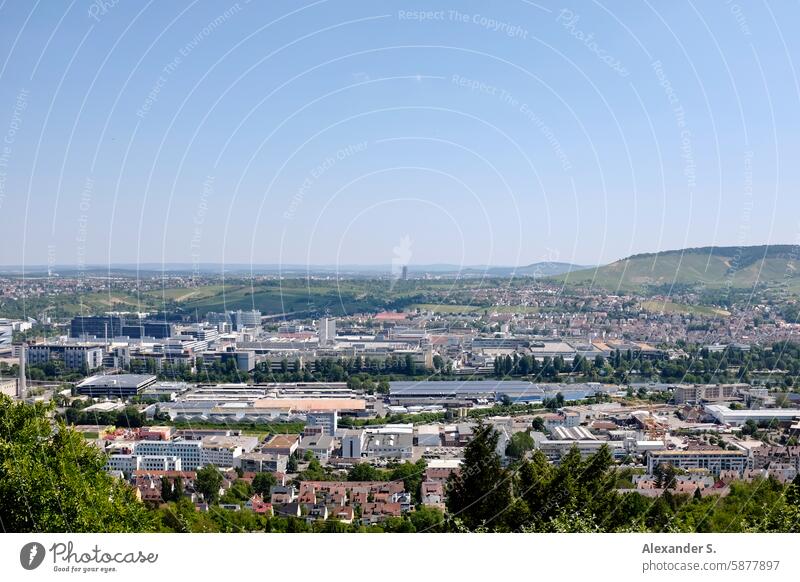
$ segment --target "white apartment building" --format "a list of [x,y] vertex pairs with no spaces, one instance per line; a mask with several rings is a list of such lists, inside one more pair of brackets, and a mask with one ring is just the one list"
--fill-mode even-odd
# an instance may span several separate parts
[[119,454],[117,455],[108,455],[105,467],[106,471],[120,471],[126,474],[130,474],[139,468],[139,456],[128,454]]
[[202,438],[201,459],[203,465],[213,465],[219,467],[234,467],[239,465],[238,459],[243,453],[252,451],[258,444],[258,437],[231,437],[225,436],[213,435]]
[[177,440],[175,441],[137,441],[134,447],[133,454],[137,456],[160,456],[175,457],[179,459],[181,464],[182,470],[190,471],[194,471],[208,463],[204,461],[202,446],[202,441],[191,441]]
[[164,471],[181,471],[182,467],[181,458],[174,456],[142,455],[128,454],[123,455],[111,455],[107,458],[107,462],[105,468],[108,471],[120,471],[126,474],[130,474],[137,470]]
[[740,474],[747,468],[748,457],[746,452],[738,450],[734,451],[718,449],[710,450],[671,450],[651,451],[647,452],[647,472],[652,475],[654,470],[660,464],[670,465],[683,470],[692,469],[706,469],[717,476],[722,471],[733,471]]

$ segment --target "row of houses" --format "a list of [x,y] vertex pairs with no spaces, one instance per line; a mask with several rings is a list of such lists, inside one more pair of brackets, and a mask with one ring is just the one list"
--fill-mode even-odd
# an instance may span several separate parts
[[275,486],[271,488],[270,501],[274,515],[304,518],[308,520],[322,520],[333,518],[346,523],[351,523],[355,520],[367,525],[379,523],[389,517],[399,517],[413,508],[411,494],[405,491],[402,481],[348,482],[307,481],[301,483],[299,490],[293,486]]

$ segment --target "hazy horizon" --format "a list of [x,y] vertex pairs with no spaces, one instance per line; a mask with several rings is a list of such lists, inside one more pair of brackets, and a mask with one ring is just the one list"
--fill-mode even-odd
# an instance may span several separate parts
[[[318,269],[322,270],[351,269],[367,271],[390,271],[398,266],[391,263],[296,263],[194,262],[144,260],[137,263],[121,262],[101,263],[69,264],[0,264],[0,272],[16,269],[29,270],[35,269],[68,270],[85,270],[112,269],[122,270],[163,268],[167,270],[208,271],[224,267],[232,269],[240,268],[245,269],[279,270]],[[415,270],[494,269],[521,269],[534,265],[559,264],[588,269],[599,267],[639,255],[661,254],[697,250],[728,248],[749,248],[767,246],[772,248],[781,246],[800,247],[800,243],[776,243],[768,245],[708,245],[678,249],[663,249],[656,251],[647,251],[635,252],[630,255],[613,259],[607,263],[589,265],[577,263],[567,260],[539,261],[515,265],[503,264],[485,264],[469,263],[459,264],[443,262],[421,263],[409,262],[405,264],[411,273]]]

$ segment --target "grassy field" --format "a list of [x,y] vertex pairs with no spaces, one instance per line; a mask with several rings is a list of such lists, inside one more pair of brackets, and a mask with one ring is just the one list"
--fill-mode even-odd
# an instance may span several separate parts
[[44,297],[30,298],[24,301],[16,299],[0,300],[0,316],[6,317],[17,318],[28,316],[37,316],[45,312],[49,317],[66,318],[78,315],[87,315],[101,313],[109,311],[131,311],[154,310],[159,309],[160,303],[144,294],[138,299],[136,295],[114,291],[110,292],[76,293],[51,297]]
[[150,291],[144,294],[156,301],[163,300],[181,302],[193,300],[201,300],[220,295],[225,292],[234,292],[241,289],[241,285],[210,285],[194,288],[168,288],[156,291]]
[[710,317],[726,317],[730,316],[730,312],[722,309],[699,305],[691,305],[660,301],[656,300],[642,302],[642,308],[646,311],[654,313],[674,313],[700,315]]
[[176,307],[202,315],[210,311],[246,309],[257,309],[266,314],[309,314],[329,313],[334,316],[408,306],[409,302],[431,293],[464,289],[464,284],[448,282],[404,282],[391,286],[387,280],[329,280],[286,279],[278,281],[259,282],[256,286],[237,282],[225,286],[217,285],[193,289],[168,289],[151,293],[152,298],[165,298]]
[[[173,287],[143,292],[139,295],[121,292],[75,293],[50,297],[30,299],[26,301],[0,298],[0,316],[13,318],[28,315],[37,316],[45,312],[52,317],[66,318],[81,314],[96,314],[114,310],[133,311],[181,310],[185,313],[201,317],[210,311],[258,309],[265,315],[293,315],[314,317],[324,314],[335,316],[388,309],[402,309],[413,303],[431,303],[443,295],[462,303],[468,302],[471,290],[479,286],[501,285],[503,281],[403,281],[392,284],[387,280],[369,279],[328,280],[295,278],[291,279],[258,281],[254,284],[244,279],[231,279],[224,284],[218,283],[197,287]],[[473,313],[480,308],[468,306]]]

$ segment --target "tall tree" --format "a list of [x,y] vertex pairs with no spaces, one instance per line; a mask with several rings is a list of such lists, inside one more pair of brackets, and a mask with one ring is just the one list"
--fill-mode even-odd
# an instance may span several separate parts
[[220,488],[223,482],[223,477],[219,470],[214,465],[208,465],[198,470],[196,476],[196,488],[202,494],[205,501],[210,504],[216,504],[219,499],[219,494]]
[[448,482],[449,492],[447,502],[448,511],[455,517],[460,519],[466,527],[472,530],[480,526],[484,526],[494,529],[503,529],[504,512],[511,502],[511,485],[509,476],[502,466],[500,457],[496,452],[499,435],[490,424],[481,424],[475,429],[473,437],[465,449],[464,458],[459,472],[452,475]]
[[259,472],[253,479],[252,484],[253,492],[260,495],[263,499],[268,500],[270,497],[270,491],[271,487],[277,485],[277,479],[271,472]]

